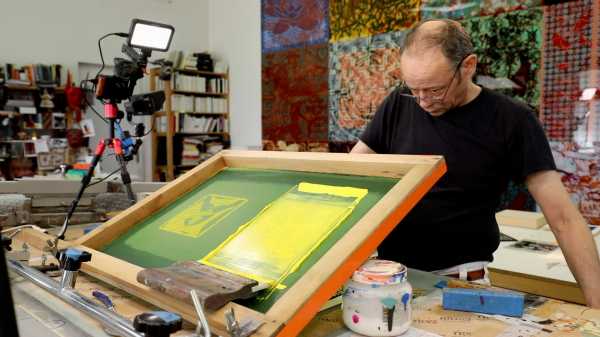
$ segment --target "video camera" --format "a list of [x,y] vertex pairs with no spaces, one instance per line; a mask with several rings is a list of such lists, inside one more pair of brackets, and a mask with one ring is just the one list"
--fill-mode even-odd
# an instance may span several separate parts
[[[123,44],[122,51],[131,59],[118,58],[114,59],[115,68],[113,76],[98,75],[94,81],[96,88],[95,94],[98,99],[116,103],[129,100],[125,105],[129,120],[132,115],[151,115],[162,107],[165,97],[163,91],[133,96],[134,88],[138,79],[143,78],[152,50],[167,51],[170,45],[174,31],[172,26],[160,23],[139,19],[133,19],[130,29],[129,34],[117,33],[116,35],[128,38],[127,43]],[[161,66],[162,73],[170,73],[172,64],[162,61],[152,62]],[[166,77],[161,73],[161,79]],[[139,52],[134,48],[140,48]]]
[[131,96],[128,103],[125,104],[126,111],[128,116],[135,115],[148,115],[161,109],[164,103],[165,99],[165,95],[163,91],[157,91],[149,93]]

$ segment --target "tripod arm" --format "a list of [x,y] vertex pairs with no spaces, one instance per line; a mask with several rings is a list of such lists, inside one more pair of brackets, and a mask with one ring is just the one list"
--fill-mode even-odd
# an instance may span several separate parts
[[104,139],[100,139],[97,145],[93,159],[91,164],[85,176],[82,178],[80,188],[76,197],[71,203],[71,204],[66,217],[64,221],[60,232],[57,237],[57,239],[64,239],[64,235],[66,231],[69,221],[73,214],[85,190],[91,181],[95,168],[100,160],[103,154],[106,147],[106,143]]
[[119,163],[120,167],[122,182],[125,186],[129,201],[133,204],[136,202],[135,196],[133,193],[131,186],[131,179],[126,167],[126,162],[123,151],[122,146],[121,140],[117,138],[112,140],[115,153],[117,159]]

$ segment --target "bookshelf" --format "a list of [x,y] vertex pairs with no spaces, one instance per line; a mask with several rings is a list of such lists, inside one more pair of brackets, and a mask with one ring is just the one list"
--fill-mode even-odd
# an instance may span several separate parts
[[61,65],[32,64],[19,66],[9,63],[0,65],[0,179],[10,180],[27,176],[42,175],[53,171],[63,164],[73,164],[83,149],[86,153],[87,142],[74,127],[73,114],[68,106],[64,83],[61,79]]
[[170,79],[161,82],[158,78],[158,69],[153,69],[150,73],[150,90],[165,90],[165,102],[163,111],[156,112],[153,116],[153,165],[154,179],[169,181],[200,163],[224,148],[229,148],[230,139],[229,128],[230,121],[229,112],[229,74],[185,69],[175,69]]

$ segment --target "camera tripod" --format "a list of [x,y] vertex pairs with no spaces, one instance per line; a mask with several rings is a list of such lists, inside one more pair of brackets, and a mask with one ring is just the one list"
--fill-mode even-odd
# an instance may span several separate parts
[[[63,239],[70,219],[74,212],[85,190],[90,183],[96,167],[100,161],[106,147],[112,148],[119,165],[119,169],[121,173],[121,177],[127,193],[128,199],[132,205],[137,201],[131,187],[131,179],[126,167],[126,160],[121,139],[115,137],[115,133],[116,121],[119,117],[119,111],[116,103],[110,101],[104,103],[104,116],[109,122],[109,138],[105,139],[99,139],[91,164],[86,174],[81,181],[81,185],[76,197],[72,202],[60,232],[56,239]],[[139,138],[134,146],[134,155],[141,144]]]

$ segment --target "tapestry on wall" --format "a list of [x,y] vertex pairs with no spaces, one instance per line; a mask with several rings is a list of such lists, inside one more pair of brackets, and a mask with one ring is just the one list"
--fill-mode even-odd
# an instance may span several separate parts
[[[468,18],[461,22],[471,37],[478,60],[476,83],[515,98],[534,106],[538,106],[539,99],[538,72],[540,68],[540,60],[542,41],[541,27],[542,23],[542,11],[538,8],[514,11],[493,16],[484,16]],[[519,27],[518,31],[515,27]]]
[[473,1],[469,0],[422,0],[420,8],[421,18],[424,19],[436,19],[440,18],[459,19],[474,16],[479,14],[481,2],[480,0]]
[[[600,32],[600,19],[592,16],[592,6],[600,6],[596,0],[544,1],[542,9],[540,0],[360,0],[262,0],[263,80],[263,137],[266,149],[345,152],[349,151],[383,99],[399,82],[399,48],[407,31],[422,18],[450,18],[460,20],[472,37],[479,60],[477,83],[502,92],[539,108],[539,116],[552,145],[558,168],[573,199],[590,222],[600,224],[600,200],[593,188],[600,187],[597,165],[600,161],[600,100],[580,101],[583,89],[600,87],[600,71],[589,60],[600,61],[600,34],[596,45],[599,50],[592,50],[592,26],[597,24]],[[501,208],[533,209],[535,203],[524,186],[511,184],[507,193],[503,196]]]
[[585,103],[578,101],[581,93],[580,81],[588,76],[586,71],[590,69],[591,51],[591,24],[592,0],[582,0],[544,7],[544,65],[543,88],[541,117],[548,139],[568,142],[572,141],[576,130],[583,127],[586,122],[586,114],[588,110]]
[[376,0],[364,0],[360,1],[352,0],[330,0],[329,8],[330,18],[331,42],[348,40],[360,37],[366,37],[388,32],[405,30],[411,27],[419,21],[419,12],[420,0],[390,0],[386,1]]
[[328,138],[328,117],[327,113],[328,95],[327,70],[328,64],[328,44],[310,46],[263,54],[262,85],[262,118],[263,140],[275,144],[279,142],[300,144],[298,150],[306,150],[306,146],[320,146],[317,144],[327,144]]
[[480,5],[479,13],[478,14],[482,16],[487,15],[496,15],[502,13],[518,10],[530,9],[536,7],[542,6],[542,0],[481,0]]
[[328,13],[328,0],[298,0],[276,1],[262,0],[262,18],[261,22],[262,28],[262,48],[263,52],[269,52],[307,45],[323,43],[327,43],[329,38]]
[[420,12],[422,19],[435,19],[440,18],[459,19],[477,16],[497,15],[503,13],[518,10],[531,9],[541,5],[541,1],[537,0],[449,0],[421,0]]
[[593,4],[591,0],[581,0],[544,7],[545,40],[544,45],[544,76],[542,100],[542,120],[547,135],[551,141],[551,146],[558,170],[561,174],[562,180],[573,201],[589,223],[600,226],[600,175],[599,171],[600,155],[599,133],[600,129],[600,102],[592,96],[585,98],[584,89],[600,87],[600,80],[598,67],[600,50],[592,50],[592,25],[600,29],[600,18],[592,18],[593,8],[600,3]]
[[400,53],[400,47],[404,41],[405,32],[393,32],[355,40],[330,44],[329,67],[329,137],[330,141],[356,141],[382,101],[400,82],[400,71],[399,67]]

